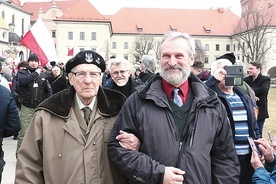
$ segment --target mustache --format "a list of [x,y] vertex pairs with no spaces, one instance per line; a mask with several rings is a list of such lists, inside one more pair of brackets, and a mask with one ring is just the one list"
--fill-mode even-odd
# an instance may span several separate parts
[[182,67],[179,65],[177,64],[173,66],[167,65],[163,68],[166,70],[171,69],[178,69],[182,70]]

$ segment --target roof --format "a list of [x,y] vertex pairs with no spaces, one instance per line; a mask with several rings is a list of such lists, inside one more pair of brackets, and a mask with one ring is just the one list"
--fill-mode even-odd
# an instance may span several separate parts
[[[166,9],[144,8],[123,8],[114,15],[108,16],[112,23],[113,33],[146,34],[163,34],[174,29],[181,32],[185,32],[189,33],[193,35],[216,35],[221,36],[228,35],[228,36],[233,34],[234,27],[236,26],[240,18],[229,10],[220,9],[208,10],[180,9]],[[137,32],[137,28],[142,28],[141,32]]]
[[[47,2],[25,2],[22,7],[25,11],[33,13],[33,14],[31,17],[31,22],[36,21],[38,17],[38,12],[39,14],[40,9],[44,12],[48,11],[53,5],[53,2],[49,1]],[[55,2],[57,7],[63,11],[65,13],[68,11],[70,11],[72,7],[81,1],[82,0],[67,0],[65,1],[53,1]],[[16,0],[12,1],[19,6],[20,6],[20,2]]]
[[70,11],[65,12],[62,16],[57,19],[59,20],[81,20],[85,21],[94,20],[106,20],[106,18],[87,0],[80,0],[79,2],[72,7]]

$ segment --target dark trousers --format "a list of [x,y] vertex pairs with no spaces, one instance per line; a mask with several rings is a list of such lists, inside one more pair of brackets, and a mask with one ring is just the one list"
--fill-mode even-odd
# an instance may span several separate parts
[[259,129],[260,136],[262,137],[262,133],[265,121],[266,120],[258,120],[257,122]]
[[254,173],[255,172],[253,167],[252,167],[250,163],[251,157],[251,153],[246,155],[240,156],[239,157],[238,155],[241,168],[240,183],[241,184],[252,184],[252,177]]

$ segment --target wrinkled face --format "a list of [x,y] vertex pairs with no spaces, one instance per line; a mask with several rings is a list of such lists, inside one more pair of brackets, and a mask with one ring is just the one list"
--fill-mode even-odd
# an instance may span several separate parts
[[34,60],[30,61],[29,60],[28,64],[30,68],[38,68],[39,64],[39,62],[37,62]]
[[188,54],[188,44],[185,39],[181,38],[176,38],[178,39],[168,40],[164,41],[161,47],[161,51],[160,74],[163,78],[165,80],[172,85],[177,87],[187,80],[189,76],[191,71],[191,67],[193,64],[194,58]]
[[58,67],[54,67],[52,70],[53,75],[55,76],[59,76],[60,74],[60,68]]
[[260,69],[257,69],[257,67],[253,65],[250,64],[248,68],[248,72],[250,76],[257,77],[259,75],[260,71]]
[[83,103],[88,101],[89,104],[96,95],[97,95],[99,87],[101,84],[102,79],[101,76],[101,71],[96,65],[92,64],[81,64],[79,65],[78,65],[72,69],[68,76],[69,78],[70,83],[74,88],[75,89],[77,94]]
[[117,65],[112,65],[110,69],[110,73],[113,80],[118,86],[122,86],[126,85],[126,84],[128,81],[131,74],[131,71],[127,69],[128,68],[124,65],[126,64],[121,64]]

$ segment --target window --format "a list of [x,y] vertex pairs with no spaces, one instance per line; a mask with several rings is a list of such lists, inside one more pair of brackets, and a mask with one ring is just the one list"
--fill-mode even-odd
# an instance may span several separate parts
[[116,49],[117,45],[116,42],[112,42],[112,49]]
[[209,63],[209,56],[205,56],[204,61],[204,63]]
[[80,52],[85,50],[85,48],[80,48]]
[[238,46],[238,52],[241,48],[241,45],[239,43]]
[[128,55],[126,53],[124,56],[124,59],[128,60]]
[[205,44],[205,49],[204,47],[205,51],[209,51],[209,44]]
[[237,50],[236,49],[235,43],[233,46],[233,51]]
[[73,32],[68,32],[68,40],[73,40]]
[[92,47],[91,50],[95,52],[96,52],[96,47]]
[[226,45],[226,51],[230,51],[230,45]]
[[6,12],[2,11],[2,18],[5,19],[5,13]]
[[91,40],[96,40],[96,32],[91,32]]
[[85,32],[80,32],[80,40],[85,40]]
[[219,51],[219,44],[216,44],[215,47],[216,47],[216,51]]
[[124,42],[124,49],[128,49],[128,42]]
[[56,38],[56,31],[54,30],[52,30],[52,38]]

